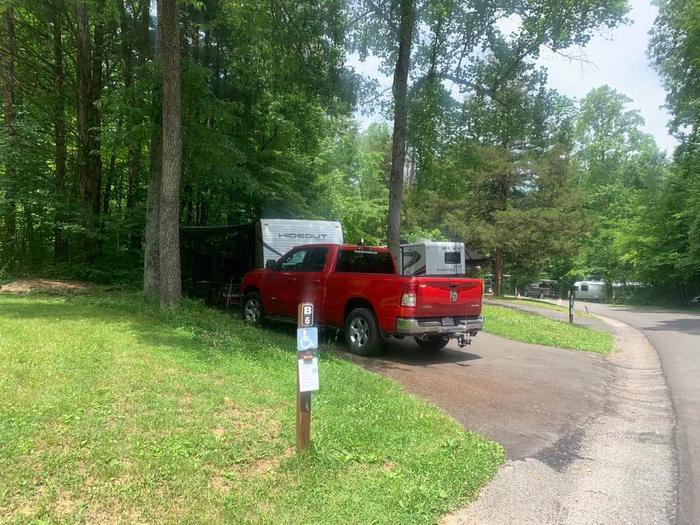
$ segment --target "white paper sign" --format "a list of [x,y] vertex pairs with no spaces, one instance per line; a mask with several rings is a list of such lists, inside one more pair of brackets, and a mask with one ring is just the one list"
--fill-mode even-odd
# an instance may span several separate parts
[[309,360],[298,359],[299,383],[299,391],[304,392],[319,391],[318,358],[315,357]]

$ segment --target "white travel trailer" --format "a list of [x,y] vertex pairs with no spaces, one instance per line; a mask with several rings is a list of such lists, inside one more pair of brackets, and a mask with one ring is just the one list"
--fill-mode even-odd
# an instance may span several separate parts
[[418,243],[401,245],[400,273],[404,275],[453,276],[462,276],[466,273],[464,244],[460,242],[438,242],[427,241]]
[[341,224],[336,221],[328,221],[285,219],[261,219],[255,225],[256,230],[255,255],[255,268],[263,268],[269,259],[276,261],[288,251],[297,246],[307,244],[344,244],[344,239]]
[[605,297],[605,281],[576,281],[573,287],[576,299],[600,301]]

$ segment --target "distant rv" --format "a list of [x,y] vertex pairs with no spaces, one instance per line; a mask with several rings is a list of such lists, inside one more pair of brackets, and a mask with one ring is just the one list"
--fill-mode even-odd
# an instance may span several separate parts
[[605,297],[605,281],[578,281],[574,283],[573,290],[574,290],[576,299],[600,301]]

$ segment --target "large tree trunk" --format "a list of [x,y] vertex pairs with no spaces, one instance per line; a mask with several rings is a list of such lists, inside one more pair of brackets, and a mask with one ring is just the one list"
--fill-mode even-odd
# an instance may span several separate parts
[[[153,101],[155,117],[151,136],[149,154],[149,168],[144,255],[144,294],[150,301],[159,298],[160,282],[159,241],[159,211],[160,189],[162,170],[162,121],[158,105],[159,97],[154,94]],[[162,18],[162,0],[157,2],[157,18],[156,39],[154,47],[154,59],[158,62],[161,58],[161,36],[162,32],[160,22]],[[161,89],[157,87],[153,90],[158,93]]]
[[398,261],[401,237],[400,226],[401,210],[403,191],[403,180],[406,149],[407,97],[408,78],[415,13],[414,12],[414,0],[401,0],[400,9],[399,47],[393,82],[394,114],[394,125],[392,141],[392,156],[389,201],[388,226],[388,245],[394,257]]
[[[12,6],[7,6],[3,14],[0,44],[0,81],[2,85],[2,91],[5,129],[9,140],[9,147],[13,147],[15,132],[15,111],[14,107],[15,97],[15,79],[14,72],[15,50],[14,21],[14,12]],[[5,189],[3,213],[3,226],[2,253],[5,264],[12,267],[16,252],[16,175],[15,167],[11,159],[6,161],[5,168]]]
[[67,157],[66,130],[63,78],[64,73],[63,66],[62,25],[64,5],[63,0],[54,0],[53,41],[54,58],[53,69],[54,93],[55,100],[54,113],[54,135],[55,147],[54,151],[55,171],[55,189],[57,206],[54,218],[54,257],[59,260],[65,258],[67,250],[67,243],[61,226],[65,220],[65,211],[63,207],[67,201],[65,185],[66,179],[66,161]]
[[[100,149],[100,114],[96,103],[99,99],[102,87],[102,58],[103,30],[101,24],[96,24],[94,30],[94,49],[91,41],[89,23],[84,3],[79,0],[76,6],[77,38],[77,50],[76,65],[78,102],[77,106],[78,142],[78,198],[84,215],[83,226],[90,232],[94,232],[100,209],[101,173],[102,167]],[[87,256],[94,255],[94,245],[90,242],[89,233],[82,240],[83,253]]]
[[179,16],[176,0],[162,0],[162,37],[163,89],[162,99],[163,147],[162,173],[159,210],[159,251],[160,273],[160,307],[168,307],[178,304],[181,298],[181,283],[179,233],[179,194],[182,148],[181,125],[180,45]]

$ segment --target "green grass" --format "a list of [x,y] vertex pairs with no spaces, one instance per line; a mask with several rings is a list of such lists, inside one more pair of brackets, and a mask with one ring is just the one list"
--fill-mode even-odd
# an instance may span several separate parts
[[499,301],[510,302],[516,304],[523,304],[541,308],[551,310],[562,312],[568,312],[568,306],[560,306],[544,301],[522,297],[519,299],[512,297],[499,297],[498,299]]
[[607,354],[611,352],[614,346],[614,339],[612,334],[550,319],[536,314],[493,305],[485,304],[484,309],[484,331],[513,340],[542,345]]
[[[499,297],[497,300],[514,304],[521,304],[559,312],[568,314],[568,299],[561,299],[564,305],[560,306],[543,300],[522,297],[519,299],[512,297]],[[575,310],[575,317],[584,317],[590,319],[596,318],[597,317],[589,313],[586,313],[580,310]]]
[[295,395],[294,340],[286,334],[247,327],[227,315],[190,303],[170,314],[159,314],[134,295],[93,294],[73,297],[0,296],[0,521],[4,523],[309,523],[435,523],[443,513],[475,497],[505,457],[501,446],[468,432],[432,405],[406,393],[397,384],[326,353],[320,364],[321,390],[313,398],[312,451],[299,457],[295,453],[294,405]]

